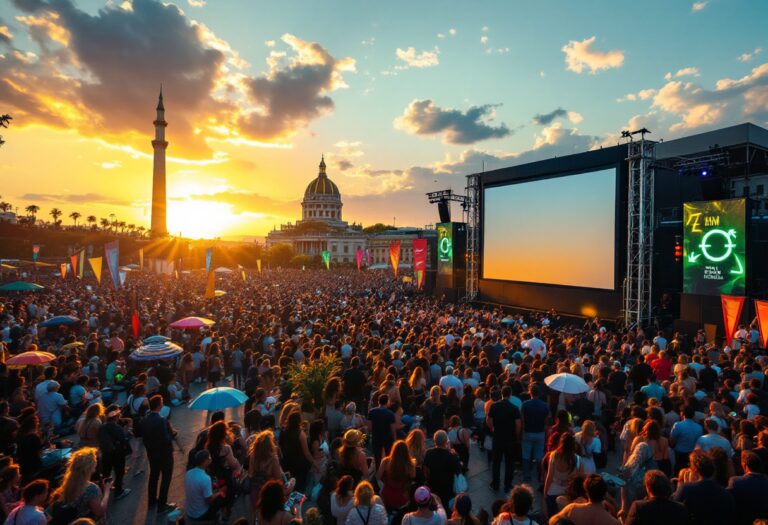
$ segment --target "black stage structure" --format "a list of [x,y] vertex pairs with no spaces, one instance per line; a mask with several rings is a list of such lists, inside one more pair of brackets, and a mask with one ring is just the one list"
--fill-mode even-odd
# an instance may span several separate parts
[[[622,322],[625,317],[624,287],[627,281],[628,200],[631,145],[625,143],[611,147],[499,169],[469,176],[477,181],[477,226],[479,242],[476,249],[479,260],[477,273],[478,293],[472,300],[511,307],[539,310],[555,309],[564,314],[589,316],[593,315]],[[750,322],[755,314],[751,299],[768,299],[768,129],[747,123],[677,139],[653,143],[654,154],[647,164],[652,171],[651,228],[652,265],[651,316],[646,323],[667,327],[689,328],[706,323],[723,324],[719,296],[688,295],[683,293],[683,266],[675,254],[675,244],[679,242],[683,228],[683,202],[747,197],[747,261],[746,302],[742,322]],[[558,285],[487,278],[484,271],[485,215],[485,191],[491,188],[588,173],[611,168],[616,170],[614,282],[610,289]],[[536,235],[536,224],[513,224],[509,228],[523,228]],[[547,206],[547,195],[541,195],[542,205]],[[468,244],[468,258],[474,252]]]

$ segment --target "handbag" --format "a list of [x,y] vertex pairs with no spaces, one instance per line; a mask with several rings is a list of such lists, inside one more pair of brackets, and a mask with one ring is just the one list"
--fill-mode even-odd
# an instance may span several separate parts
[[466,478],[463,474],[459,473],[454,476],[453,485],[453,490],[454,494],[465,493],[468,489],[468,483]]

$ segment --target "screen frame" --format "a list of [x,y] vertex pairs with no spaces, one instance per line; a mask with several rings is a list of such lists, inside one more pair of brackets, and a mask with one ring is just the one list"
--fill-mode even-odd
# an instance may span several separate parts
[[[565,288],[579,290],[599,291],[609,293],[620,293],[622,277],[625,272],[621,267],[620,246],[624,237],[621,230],[625,225],[622,219],[626,213],[621,196],[622,185],[620,176],[622,172],[620,161],[593,165],[586,167],[536,174],[499,181],[484,183],[480,184],[480,209],[481,225],[479,238],[480,244],[480,266],[479,279],[484,281],[548,287],[553,288]],[[489,189],[559,178],[568,176],[586,174],[610,169],[614,169],[614,262],[613,288],[599,288],[586,286],[493,278],[485,277],[485,191]]]

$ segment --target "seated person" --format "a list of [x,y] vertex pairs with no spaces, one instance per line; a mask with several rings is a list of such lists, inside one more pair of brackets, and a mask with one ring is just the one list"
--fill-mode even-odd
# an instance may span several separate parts
[[210,453],[207,449],[197,450],[194,459],[194,467],[185,474],[185,488],[186,510],[185,514],[188,519],[205,521],[216,519],[218,512],[222,507],[224,502],[224,490],[214,493],[211,477],[206,471],[212,462]]

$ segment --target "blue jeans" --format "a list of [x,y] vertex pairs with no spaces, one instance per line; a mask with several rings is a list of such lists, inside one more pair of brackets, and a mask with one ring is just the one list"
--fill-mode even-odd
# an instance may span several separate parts
[[522,451],[523,473],[524,479],[529,479],[531,462],[532,460],[540,463],[543,458],[545,445],[545,432],[524,432],[522,440]]

